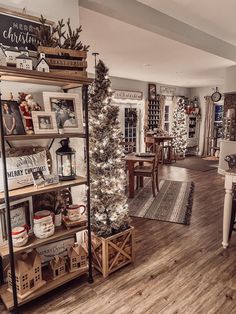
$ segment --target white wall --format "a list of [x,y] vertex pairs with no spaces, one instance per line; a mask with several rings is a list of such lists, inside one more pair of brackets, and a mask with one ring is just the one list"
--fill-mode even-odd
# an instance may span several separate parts
[[[203,150],[203,146],[204,142],[203,143],[204,138],[205,124],[205,101],[204,97],[207,96],[211,96],[215,90],[216,87],[214,86],[210,86],[206,87],[190,88],[190,96],[191,98],[195,96],[198,97],[199,101],[200,101],[201,113],[200,131],[199,138],[199,155],[201,155]],[[222,86],[218,86],[219,91],[222,93],[224,92],[224,87]]]

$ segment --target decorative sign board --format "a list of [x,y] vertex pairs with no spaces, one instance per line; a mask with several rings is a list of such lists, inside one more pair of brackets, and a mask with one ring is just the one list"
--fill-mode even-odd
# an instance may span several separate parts
[[176,87],[170,86],[160,86],[160,94],[163,95],[175,95],[177,90]]
[[113,98],[116,99],[121,99],[138,100],[142,100],[143,98],[143,93],[138,91],[129,91],[119,90],[115,90],[114,95],[113,93]]
[[[26,48],[31,51],[37,51],[37,47],[38,43],[34,32],[37,27],[38,29],[40,25],[39,18],[26,14],[15,12],[11,10],[0,8],[0,43],[4,46],[9,46],[21,48],[22,47]],[[47,21],[47,25],[52,25],[54,22]]]
[[43,263],[50,261],[55,255],[66,257],[67,255],[67,249],[74,245],[75,241],[74,237],[73,237],[66,239],[62,240],[52,243],[47,244],[40,247],[36,248],[37,252],[39,253],[42,258]]

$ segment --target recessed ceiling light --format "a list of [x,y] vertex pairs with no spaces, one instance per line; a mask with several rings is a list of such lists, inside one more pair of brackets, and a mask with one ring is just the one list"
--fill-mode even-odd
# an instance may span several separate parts
[[146,67],[150,67],[152,65],[148,63],[145,63],[144,66]]

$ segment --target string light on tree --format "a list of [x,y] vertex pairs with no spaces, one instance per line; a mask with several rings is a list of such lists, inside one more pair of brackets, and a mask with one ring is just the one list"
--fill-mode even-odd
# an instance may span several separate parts
[[96,73],[94,82],[91,87],[89,95],[90,134],[90,157],[91,181],[91,218],[93,227],[97,235],[106,237],[119,232],[128,228],[129,224],[127,200],[124,190],[126,183],[126,179],[124,169],[124,163],[121,159],[123,152],[120,146],[122,139],[122,135],[120,131],[118,118],[119,108],[111,103],[112,97],[111,83],[108,74],[108,69],[100,59],[96,67]]
[[186,120],[185,107],[183,98],[180,98],[175,109],[174,110],[173,114],[172,131],[172,136],[174,137],[173,141],[173,145],[175,149],[177,154],[182,154],[184,158],[187,146],[187,129]]

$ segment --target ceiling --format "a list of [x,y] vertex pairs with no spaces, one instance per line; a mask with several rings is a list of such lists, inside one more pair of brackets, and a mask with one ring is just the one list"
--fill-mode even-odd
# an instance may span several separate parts
[[[223,85],[225,68],[235,64],[236,62],[222,57],[209,52],[207,48],[203,50],[187,44],[174,40],[172,34],[168,38],[155,32],[146,29],[139,26],[133,25],[113,17],[102,14],[90,9],[80,7],[80,24],[82,24],[83,30],[81,37],[85,44],[90,44],[90,52],[88,59],[89,68],[89,72],[94,72],[94,61],[91,52],[99,52],[100,56],[105,62],[110,69],[110,75],[114,76],[173,85],[188,87],[210,86]],[[236,43],[236,28],[231,27],[236,24],[233,18],[233,10],[228,9],[229,13],[229,18],[222,14],[225,4],[221,1],[215,6],[215,0],[200,0],[196,1],[190,0],[140,0],[140,2],[152,6],[153,8],[212,35],[234,44]],[[236,10],[236,1],[228,0]],[[96,1],[102,3],[107,1]],[[86,2],[87,1],[82,1],[82,5]],[[130,17],[133,17],[129,10]]]

